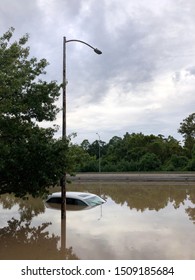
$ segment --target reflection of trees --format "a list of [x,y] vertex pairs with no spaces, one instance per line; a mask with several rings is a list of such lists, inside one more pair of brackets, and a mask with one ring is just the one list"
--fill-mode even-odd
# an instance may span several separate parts
[[[186,213],[188,214],[190,220],[193,221],[194,225],[195,223],[195,208],[189,207],[186,209]],[[189,199],[194,205],[195,203],[195,192],[194,188],[190,188],[192,189],[189,189],[188,194]]]
[[191,190],[190,188],[188,194],[189,196],[190,200],[194,205],[195,203],[195,188],[191,188]]
[[[190,220],[193,221],[194,225],[195,223],[195,208],[189,207],[186,209],[186,213],[188,214]],[[188,193],[190,201],[194,204],[195,204],[195,190],[193,189],[189,189],[189,192]]]
[[[126,204],[130,209],[135,209],[142,212],[146,210],[153,210],[158,211],[166,207],[168,203],[172,203],[172,204],[175,209],[179,208],[181,204],[184,204],[188,200],[195,204],[195,186],[185,185],[162,185],[133,185],[126,183],[115,183],[103,184],[101,183],[97,184],[89,184],[81,185],[83,184],[74,185],[74,190],[80,191],[83,190],[98,194],[106,197],[109,196],[116,203],[122,205]],[[195,208],[188,207],[185,211],[188,215],[190,220],[195,222]]]
[[[66,248],[66,246],[61,246],[64,250],[58,249],[60,237],[53,234],[51,235],[47,229],[51,223],[44,223],[37,227],[31,226],[31,221],[33,217],[45,211],[44,205],[42,199],[29,197],[28,200],[19,199],[9,195],[0,196],[0,202],[4,208],[11,209],[15,204],[19,208],[20,216],[20,220],[13,219],[8,221],[8,225],[0,230],[0,242],[1,246],[0,253],[0,259],[76,259],[78,258],[73,252],[72,248]],[[168,203],[171,203],[175,209],[179,208],[181,204],[185,204],[187,200],[195,204],[195,186],[185,185],[180,186],[158,185],[132,185],[127,183],[99,184],[92,183],[83,185],[81,184],[68,186],[68,190],[83,191],[88,191],[106,197],[110,197],[117,204],[126,206],[130,209],[135,209],[142,212],[146,210],[153,210],[158,211],[166,207]],[[195,222],[195,208],[189,207],[185,210],[191,221]],[[62,241],[66,239],[61,239]]]
[[0,195],[0,202],[2,205],[4,209],[10,209],[15,205],[17,205],[18,209],[19,214],[20,212],[21,220],[31,220],[32,218],[33,217],[38,215],[39,214],[44,212],[45,211],[45,207],[42,198],[34,198],[31,196],[26,197],[22,199],[23,198],[18,198],[13,195],[10,194]]
[[[137,209],[138,211],[153,210],[159,211],[159,210],[164,208],[170,202],[173,204],[174,208],[179,208],[180,205],[185,203],[187,199],[195,204],[195,186],[184,185],[180,186],[158,185],[133,185],[126,183],[114,183],[104,184],[100,183],[98,184],[93,183],[84,185],[78,184],[79,185],[74,184],[74,191],[88,191],[99,195],[111,197],[113,201],[118,204],[124,205],[125,204],[131,209]],[[17,204],[19,208],[21,219],[31,220],[33,216],[35,216],[45,211],[43,200],[40,198],[36,198],[28,197],[26,200],[20,199],[10,195],[4,195],[0,197],[0,201],[4,207],[9,209],[13,206]],[[72,190],[73,185],[68,186],[68,190]]]
[[76,255],[73,252],[71,247],[62,252],[57,246],[60,237],[54,235],[50,236],[48,231],[45,229],[52,223],[43,223],[37,227],[31,226],[31,221],[22,220],[18,220],[13,218],[8,222],[8,226],[0,229],[0,242],[1,246],[0,255],[0,259],[29,259],[61,259],[65,257],[67,259],[78,259]]
[[[101,195],[111,197],[116,203],[121,205],[125,204],[131,209],[137,209],[138,211],[153,210],[159,211],[161,209],[165,208],[170,201],[173,204],[174,208],[178,208],[182,204],[184,204],[187,199],[195,203],[195,187],[187,185],[178,186],[160,185],[133,185],[126,183],[114,183],[112,184],[97,184],[85,185],[84,188],[85,191],[94,192],[100,195],[100,188],[101,190]],[[74,190],[80,190],[81,192],[82,185],[74,186]]]
[[195,208],[188,207],[186,210],[186,212],[188,215],[190,220],[193,221],[194,225],[195,223]]

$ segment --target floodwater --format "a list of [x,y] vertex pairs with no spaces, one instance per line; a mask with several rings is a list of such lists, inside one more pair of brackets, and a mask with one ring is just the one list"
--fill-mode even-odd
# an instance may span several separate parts
[[[68,209],[66,215],[66,221],[61,221],[61,211],[57,208],[51,208],[45,205],[43,199],[30,198],[26,200],[19,199],[9,195],[0,196],[0,258],[5,260],[10,259],[16,260],[25,259],[82,259],[89,260],[98,259],[102,260],[106,259],[110,260],[119,259],[119,260],[128,259],[137,260],[156,259],[195,260],[195,185],[162,185],[156,184],[148,185],[121,183],[96,183],[78,184],[74,183],[68,186],[68,190],[81,191],[88,191],[100,195],[106,199],[106,204],[89,209]],[[52,191],[60,191],[57,188]]]

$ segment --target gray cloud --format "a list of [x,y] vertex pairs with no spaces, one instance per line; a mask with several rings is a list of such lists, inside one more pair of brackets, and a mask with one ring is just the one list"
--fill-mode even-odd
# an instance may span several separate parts
[[[79,139],[84,138],[94,139],[96,130],[102,132],[102,136],[106,139],[113,133],[125,133],[127,129],[149,133],[173,134],[178,137],[177,130],[180,121],[193,112],[194,90],[195,85],[193,77],[195,73],[193,59],[195,55],[193,48],[195,41],[194,29],[195,25],[195,4],[193,0],[185,1],[181,0],[173,1],[166,0],[162,1],[150,0],[127,1],[107,0],[97,1],[93,0],[77,1],[61,0],[57,1],[51,0],[42,0],[30,1],[26,6],[26,0],[1,0],[0,7],[0,27],[2,33],[12,26],[16,27],[16,38],[26,33],[30,33],[30,40],[31,54],[40,58],[45,57],[50,63],[46,79],[54,79],[61,82],[62,78],[62,40],[64,35],[69,39],[81,39],[102,50],[103,54],[99,56],[85,46],[75,43],[67,43],[67,78],[69,82],[67,88],[69,133],[73,130],[81,134]],[[61,116],[59,115],[59,124],[61,124]]]

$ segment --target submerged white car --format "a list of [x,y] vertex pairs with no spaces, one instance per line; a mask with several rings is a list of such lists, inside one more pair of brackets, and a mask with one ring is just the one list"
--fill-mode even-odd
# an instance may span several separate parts
[[[69,205],[87,206],[91,206],[91,207],[103,204],[106,201],[97,195],[89,193],[79,192],[66,192],[66,204]],[[62,199],[61,198],[61,192],[56,192],[51,194],[50,194],[46,200],[46,203],[50,203],[61,204]]]

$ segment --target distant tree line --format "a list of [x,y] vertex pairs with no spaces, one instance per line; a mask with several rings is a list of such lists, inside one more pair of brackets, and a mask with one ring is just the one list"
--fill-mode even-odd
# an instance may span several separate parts
[[182,134],[184,138],[183,144],[171,136],[165,137],[162,135],[145,135],[142,133],[133,133],[129,134],[128,132],[122,137],[115,136],[110,139],[108,143],[96,140],[92,144],[86,139],[79,145],[71,148],[77,149],[77,154],[80,153],[80,162],[76,162],[75,169],[76,172],[99,172],[99,148],[100,152],[101,172],[117,172],[140,171],[195,171],[195,112],[181,122],[178,132]]

